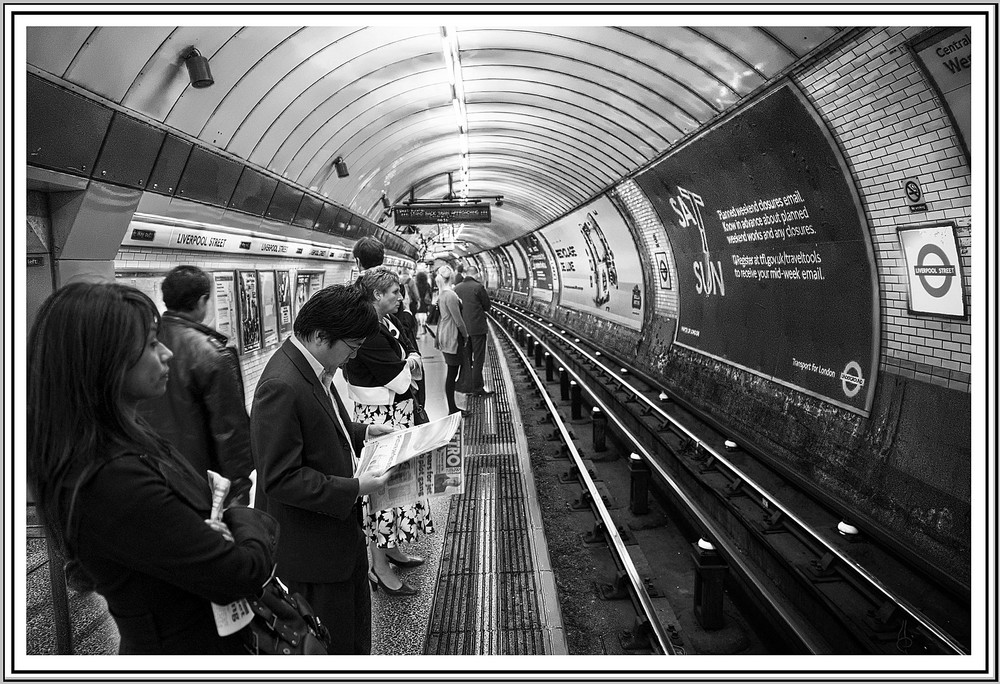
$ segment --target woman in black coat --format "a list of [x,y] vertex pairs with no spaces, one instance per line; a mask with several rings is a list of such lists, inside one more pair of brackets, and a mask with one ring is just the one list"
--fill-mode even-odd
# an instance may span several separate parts
[[137,403],[164,393],[172,354],[157,338],[159,315],[150,298],[133,288],[113,283],[72,283],[54,293],[41,307],[29,337],[27,410],[28,442],[27,478],[49,538],[68,560],[67,575],[73,587],[94,590],[104,596],[121,637],[120,654],[233,654],[243,652],[240,634],[222,637],[218,634],[211,603],[223,605],[257,593],[273,572],[278,526],[267,513],[243,507],[231,507],[220,522],[209,522],[212,498],[206,474],[198,472],[150,429],[137,413]]
[[[357,283],[372,300],[380,319],[379,332],[366,340],[344,367],[349,397],[355,402],[354,421],[373,424],[387,424],[400,430],[414,425],[413,397],[423,370],[419,352],[402,331],[402,325],[395,316],[401,299],[398,276],[389,268],[380,266],[363,272]],[[371,583],[376,590],[381,587],[390,595],[410,595],[416,593],[415,589],[397,577],[390,566],[411,567],[425,562],[422,558],[409,556],[399,547],[434,531],[429,501],[421,500],[409,505],[374,511],[366,506],[363,528],[368,536],[372,560]]]

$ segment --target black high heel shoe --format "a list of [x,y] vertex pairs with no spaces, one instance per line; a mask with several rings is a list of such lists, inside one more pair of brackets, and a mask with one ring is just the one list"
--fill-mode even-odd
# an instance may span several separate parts
[[409,568],[416,567],[425,563],[425,558],[413,557],[408,556],[406,560],[398,560],[386,554],[386,558],[388,562],[401,568]]
[[389,596],[410,596],[418,594],[418,590],[412,587],[405,582],[401,582],[401,586],[397,589],[392,589],[385,585],[377,574],[374,569],[370,569],[368,575],[368,579],[371,585],[373,591],[378,591],[380,586]]

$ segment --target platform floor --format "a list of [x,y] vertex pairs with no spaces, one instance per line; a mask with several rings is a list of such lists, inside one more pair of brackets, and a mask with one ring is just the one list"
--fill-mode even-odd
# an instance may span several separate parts
[[[490,339],[485,374],[487,387],[497,393],[484,399],[457,395],[457,404],[469,412],[462,429],[466,469],[466,493],[431,502],[436,531],[406,548],[407,552],[423,556],[429,560],[418,568],[400,571],[400,576],[421,592],[415,597],[391,597],[377,591],[373,596],[373,654],[500,655],[566,654],[566,643],[524,436],[508,367]],[[445,367],[441,353],[433,348],[433,339],[425,335],[420,341],[427,381],[427,412],[432,419],[446,416],[447,406],[443,391]]]

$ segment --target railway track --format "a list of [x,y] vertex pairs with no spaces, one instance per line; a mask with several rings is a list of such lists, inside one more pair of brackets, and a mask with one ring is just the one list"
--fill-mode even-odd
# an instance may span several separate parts
[[[669,397],[635,369],[534,315],[500,303],[495,308],[495,321],[532,375],[560,425],[553,397],[557,371],[560,400],[570,396],[575,418],[595,409],[634,458],[633,468],[647,468],[659,497],[719,554],[728,570],[727,588],[773,628],[783,651],[812,654],[967,654],[970,640],[970,605],[968,590],[933,567],[917,562],[907,550],[896,548],[880,534],[864,529],[854,535],[849,512],[836,510],[809,486],[772,467],[753,445],[737,444],[722,427],[683,403],[682,397]],[[659,620],[610,513],[602,506],[601,497],[568,428],[556,427],[574,462],[610,545],[619,560],[642,623],[646,621],[657,652],[677,653],[677,640]]]

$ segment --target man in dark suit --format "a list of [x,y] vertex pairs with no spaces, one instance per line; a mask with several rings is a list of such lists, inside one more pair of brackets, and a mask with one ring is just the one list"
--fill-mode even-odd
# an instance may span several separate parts
[[[460,378],[460,384],[467,389],[469,396],[482,396],[494,393],[485,389],[483,371],[488,329],[486,315],[491,305],[490,297],[479,280],[479,268],[472,264],[466,267],[464,280],[454,287],[454,291],[462,301],[462,315],[469,334],[469,339],[467,353],[471,352],[471,378]],[[463,374],[465,369],[463,364]]]
[[352,422],[335,389],[330,388],[333,372],[352,358],[366,338],[378,332],[379,320],[370,299],[357,288],[335,284],[313,295],[301,309],[293,325],[293,335],[272,355],[257,384],[251,415],[251,444],[258,472],[257,503],[278,520],[280,528],[277,556],[277,574],[292,590],[300,592],[330,630],[333,641],[331,654],[370,654],[371,618],[366,542],[360,526],[361,513],[359,497],[379,489],[389,477],[389,472],[376,478],[366,473],[354,478],[355,458],[366,438],[393,431],[387,426]]

